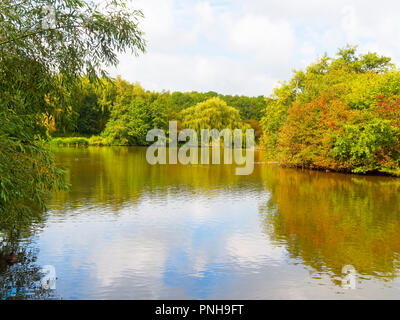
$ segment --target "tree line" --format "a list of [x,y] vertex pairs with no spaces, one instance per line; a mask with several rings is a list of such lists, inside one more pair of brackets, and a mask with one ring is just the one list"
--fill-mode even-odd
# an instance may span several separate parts
[[[224,129],[228,127],[232,129],[246,125],[255,129],[259,137],[261,133],[259,122],[263,114],[265,106],[265,96],[252,97],[233,95],[223,95],[212,91],[204,93],[196,92],[158,92],[145,90],[139,83],[132,84],[118,77],[114,79],[104,78],[93,82],[87,77],[83,77],[76,81],[74,88],[68,94],[68,108],[55,108],[52,114],[48,114],[46,121],[50,135],[54,137],[75,136],[91,137],[86,140],[89,144],[114,145],[147,145],[146,136],[147,132],[155,127],[168,132],[168,121],[177,121],[180,129],[184,127],[192,128],[195,122],[202,124],[204,128]],[[53,139],[53,143],[66,144],[85,142],[84,139],[60,139]]]

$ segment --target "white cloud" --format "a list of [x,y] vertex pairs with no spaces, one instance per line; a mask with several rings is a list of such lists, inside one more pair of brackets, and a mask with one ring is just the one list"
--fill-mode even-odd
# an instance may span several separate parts
[[293,54],[294,44],[294,33],[289,23],[285,21],[272,21],[266,16],[249,14],[237,19],[233,18],[232,20],[226,23],[228,38],[228,42],[235,51],[246,53],[248,57],[254,57],[257,63],[270,67],[285,61],[289,63]]
[[155,90],[206,91],[211,90],[230,94],[265,95],[270,93],[279,80],[284,80],[290,77],[292,69],[302,68],[326,52],[330,55],[334,55],[339,47],[344,47],[347,43],[359,45],[361,52],[376,51],[381,54],[392,56],[395,63],[400,61],[400,48],[396,37],[400,32],[400,20],[397,16],[400,5],[396,0],[381,0],[378,7],[374,1],[356,0],[351,1],[339,0],[332,2],[313,0],[300,1],[278,0],[225,1],[139,0],[132,3],[137,8],[141,8],[145,15],[142,25],[148,41],[147,53],[139,57],[121,56],[121,62],[117,69],[110,70],[112,75],[119,74],[128,80],[141,82],[146,89]]

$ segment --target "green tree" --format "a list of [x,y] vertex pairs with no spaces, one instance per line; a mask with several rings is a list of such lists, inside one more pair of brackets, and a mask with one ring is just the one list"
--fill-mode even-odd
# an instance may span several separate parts
[[200,133],[200,129],[216,129],[220,130],[227,129],[242,129],[244,125],[241,119],[239,111],[235,108],[228,106],[226,102],[219,98],[215,97],[207,100],[207,101],[199,103],[196,106],[185,109],[182,113],[182,127],[192,129]]
[[150,129],[157,128],[168,131],[168,121],[177,115],[174,111],[174,106],[169,93],[165,92],[161,93],[151,92],[147,92],[138,84],[133,85],[126,81],[117,78],[115,83],[116,91],[115,100],[114,104],[110,105],[111,112],[109,120],[102,135],[104,144],[109,145],[147,145],[146,137],[147,133]]
[[65,108],[67,100],[65,91],[73,86],[76,79],[86,74],[92,79],[104,74],[102,67],[106,65],[114,65],[118,62],[116,53],[130,48],[135,55],[144,50],[145,43],[137,23],[142,16],[140,11],[128,9],[124,1],[110,1],[103,5],[81,0],[3,0],[0,4],[0,214],[4,219],[19,219],[22,213],[31,212],[34,207],[43,207],[44,201],[51,190],[65,186],[63,171],[55,165],[52,155],[46,148],[43,140],[47,137],[44,115],[54,114],[55,108]]

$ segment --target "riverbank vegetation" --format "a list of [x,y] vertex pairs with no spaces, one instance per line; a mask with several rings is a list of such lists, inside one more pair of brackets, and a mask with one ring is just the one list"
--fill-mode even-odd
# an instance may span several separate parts
[[[148,145],[146,133],[153,128],[163,129],[168,135],[168,123],[172,120],[178,121],[178,129],[191,128],[195,130],[215,128],[255,129],[257,142],[266,149],[268,157],[284,166],[358,173],[375,173],[400,175],[400,74],[388,58],[372,53],[358,55],[355,47],[348,46],[338,51],[336,58],[325,56],[302,71],[295,71],[291,80],[276,88],[270,97],[252,97],[223,95],[212,92],[203,93],[159,92],[147,91],[138,84],[132,84],[118,77],[111,80],[102,79],[95,83],[84,77],[77,81],[76,88],[70,92],[70,107],[52,115],[48,120],[49,133],[55,138],[50,143],[58,145]],[[83,138],[70,138],[70,136],[80,136]]]
[[263,142],[270,158],[277,159],[281,165],[285,166],[359,173],[378,173],[400,175],[400,73],[391,63],[389,57],[381,57],[374,53],[363,55],[356,55],[356,48],[349,46],[339,51],[336,58],[323,57],[316,63],[311,65],[304,71],[295,72],[292,79],[275,90],[272,99],[268,101],[262,123],[264,133]]

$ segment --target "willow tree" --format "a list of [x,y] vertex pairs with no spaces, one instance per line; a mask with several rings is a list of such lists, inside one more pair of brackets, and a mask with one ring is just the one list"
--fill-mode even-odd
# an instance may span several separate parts
[[244,125],[241,119],[239,110],[227,105],[227,103],[218,97],[214,97],[198,104],[192,107],[186,109],[181,112],[182,120],[182,127],[192,129],[199,133],[200,133],[202,129],[216,129],[220,130],[227,129],[242,129]]
[[135,55],[144,51],[145,41],[138,25],[142,16],[141,12],[128,7],[124,1],[109,1],[102,5],[83,0],[1,0],[0,5],[0,217],[1,221],[20,219],[24,213],[33,213],[32,207],[43,208],[45,199],[54,188],[63,188],[65,184],[62,170],[55,165],[52,155],[45,147],[46,130],[44,115],[51,114],[55,109],[65,107],[65,94],[80,76],[86,75],[93,79],[107,75],[103,69],[118,64],[117,53],[129,50]]

